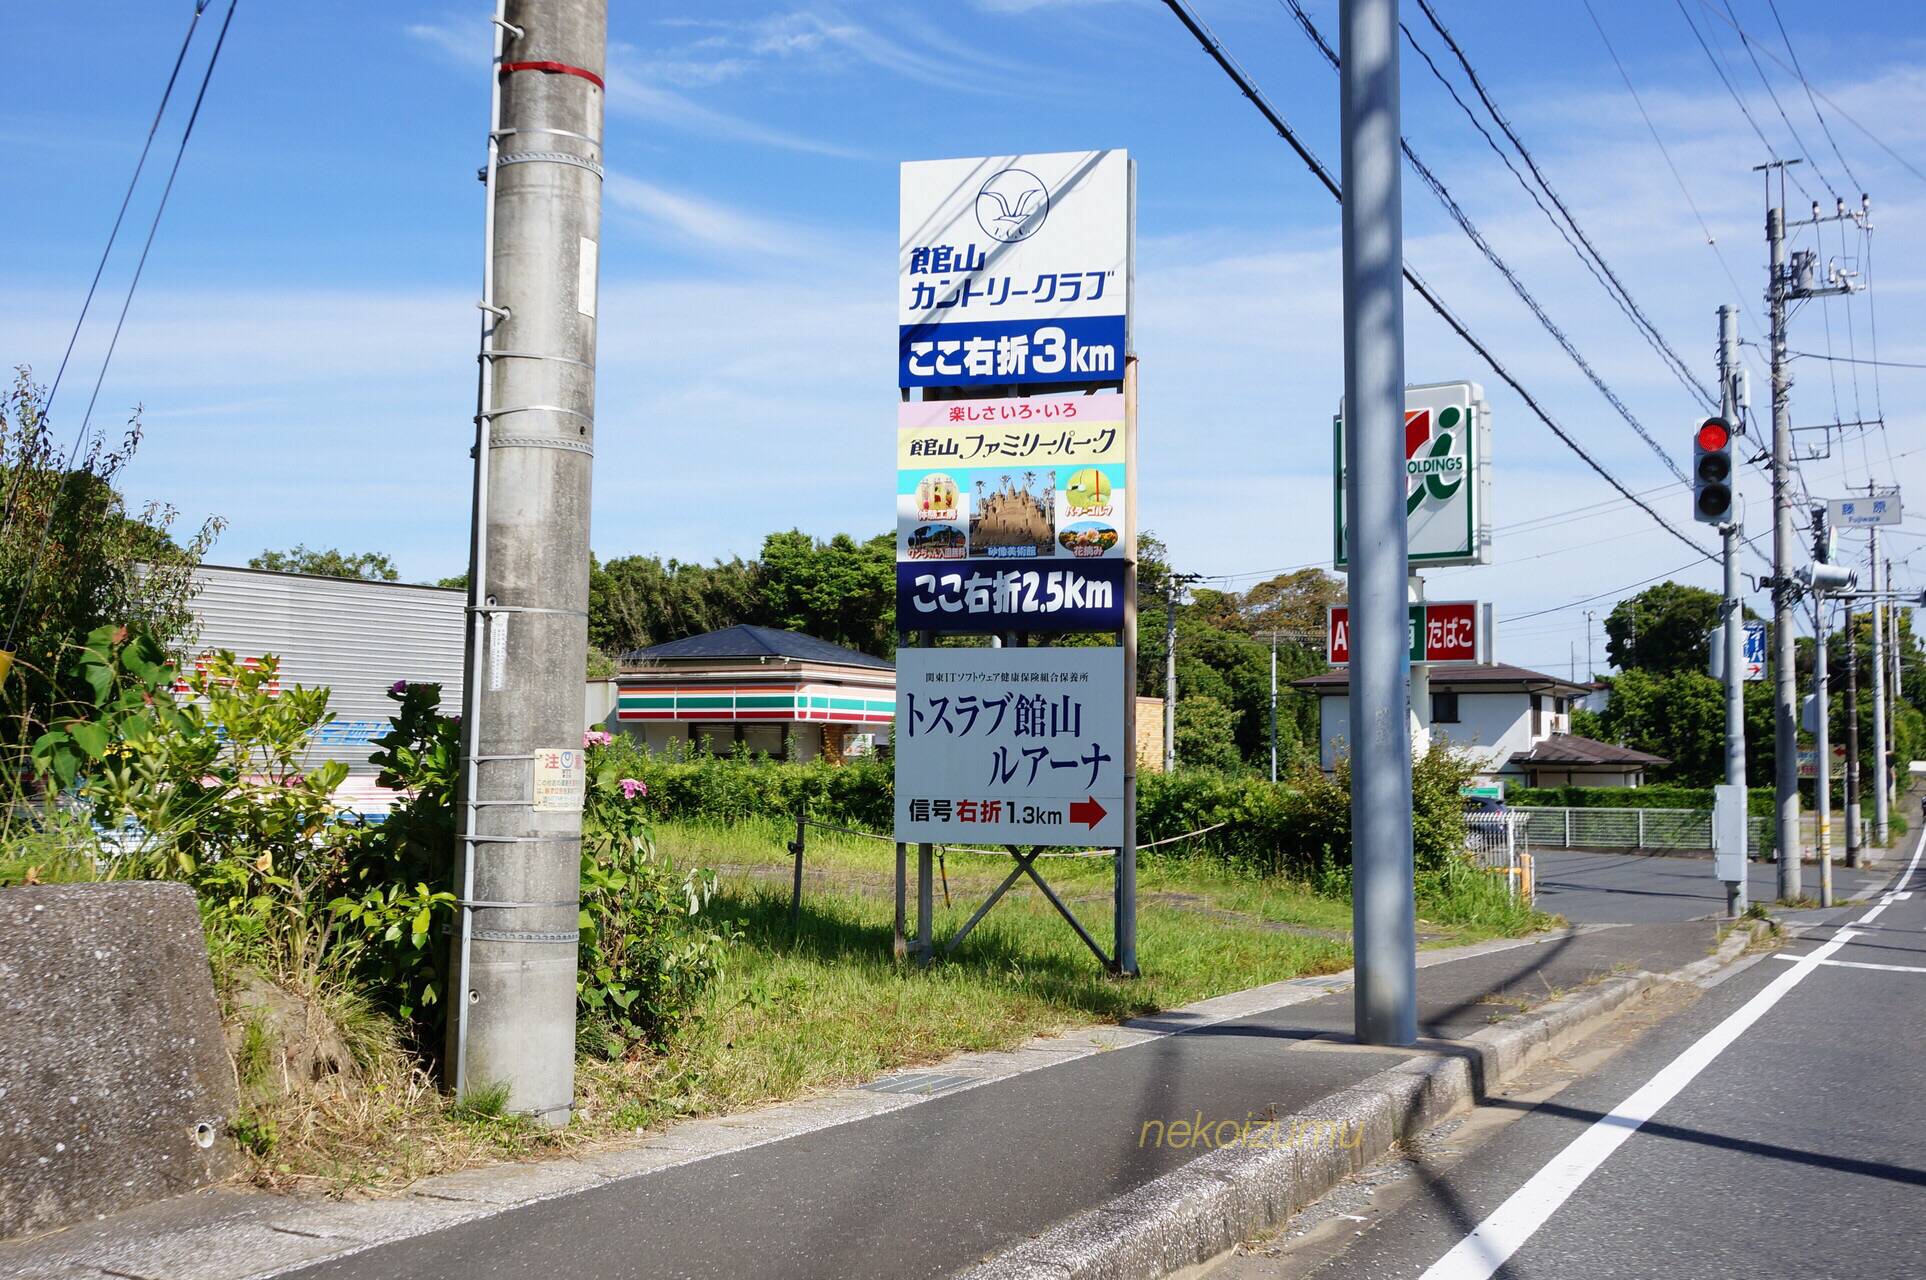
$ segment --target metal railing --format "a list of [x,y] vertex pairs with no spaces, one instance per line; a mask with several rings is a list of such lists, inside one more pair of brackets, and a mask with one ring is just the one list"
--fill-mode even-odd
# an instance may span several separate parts
[[[1520,808],[1504,816],[1525,816],[1529,842],[1540,848],[1707,852],[1712,849],[1712,812],[1708,809],[1530,808]],[[1748,817],[1749,848],[1755,856],[1776,851],[1776,827],[1772,817]]]
[[1516,810],[1502,813],[1475,813],[1466,815],[1466,848],[1475,863],[1504,876],[1511,896],[1531,903],[1535,896],[1532,856],[1530,852],[1530,811]]

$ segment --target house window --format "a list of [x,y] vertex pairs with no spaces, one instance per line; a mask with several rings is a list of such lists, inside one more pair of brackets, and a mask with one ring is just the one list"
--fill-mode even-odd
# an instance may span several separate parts
[[1534,692],[1531,696],[1531,735],[1535,740],[1543,735],[1543,695]]
[[1460,722],[1459,694],[1455,691],[1434,691],[1431,695],[1431,723],[1436,724],[1456,724]]

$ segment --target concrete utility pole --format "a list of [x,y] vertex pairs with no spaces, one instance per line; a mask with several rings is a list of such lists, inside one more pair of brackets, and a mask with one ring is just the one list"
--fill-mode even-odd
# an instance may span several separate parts
[[1346,458],[1350,561],[1353,902],[1355,1034],[1365,1044],[1404,1045],[1416,1041],[1415,952],[1410,733],[1406,702],[1408,652],[1408,536],[1403,436],[1404,386],[1398,17],[1396,0],[1340,0],[1343,331],[1345,356]]
[[1820,879],[1820,906],[1833,906],[1830,821],[1831,813],[1831,780],[1827,632],[1827,601],[1822,593],[1815,591],[1813,597],[1815,638],[1813,684],[1816,714],[1814,732],[1816,768],[1815,807],[1817,851]]
[[1269,729],[1270,761],[1269,768],[1269,780],[1275,784],[1278,779],[1278,760],[1277,719],[1278,699],[1277,636],[1274,631],[1271,636],[1270,670]]
[[1873,593],[1872,651],[1871,662],[1874,678],[1872,682],[1872,732],[1874,740],[1874,843],[1884,849],[1890,842],[1887,678],[1885,657],[1886,641],[1886,604],[1879,594],[1887,585],[1881,574],[1879,528],[1875,526],[1869,530],[1869,564],[1870,588]]
[[1165,583],[1166,593],[1166,626],[1165,630],[1166,660],[1164,710],[1164,771],[1167,776],[1174,771],[1176,759],[1175,742],[1175,714],[1177,699],[1176,654],[1176,610],[1182,588],[1191,582],[1200,580],[1200,575],[1167,572]]
[[[1769,351],[1771,375],[1773,536],[1772,541],[1774,633],[1773,655],[1778,898],[1784,901],[1801,896],[1801,843],[1797,759],[1797,702],[1794,613],[1797,590],[1791,575],[1795,543],[1790,488],[1791,444],[1786,329],[1788,297],[1783,209],[1775,204],[1767,209],[1766,230],[1769,252],[1768,300],[1770,315]],[[1784,164],[1776,161],[1765,167],[1769,200],[1771,170]]]
[[[1742,787],[1747,785],[1744,700],[1745,627],[1739,562],[1740,526],[1736,520],[1721,525],[1724,623],[1721,638],[1724,649],[1725,739],[1725,783]],[[1741,410],[1739,390],[1741,371],[1736,307],[1722,305],[1718,311],[1721,414],[1736,430]],[[1743,874],[1737,881],[1727,881],[1727,915],[1736,918],[1747,910],[1748,884]]]
[[585,662],[605,48],[607,0],[504,0],[496,18],[495,114],[490,133],[481,364],[459,825],[462,903],[450,995],[450,1080],[457,1093],[505,1084],[508,1110],[560,1126],[572,1109],[583,762],[581,683]]
[[1848,598],[1844,619],[1844,655],[1846,664],[1845,721],[1846,762],[1844,771],[1846,831],[1846,866],[1855,868],[1861,865],[1860,807],[1859,802],[1860,767],[1858,721],[1858,653],[1854,615]]

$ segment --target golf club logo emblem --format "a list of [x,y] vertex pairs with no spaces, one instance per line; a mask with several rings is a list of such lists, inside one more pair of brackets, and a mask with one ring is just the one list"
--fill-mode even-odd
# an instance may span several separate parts
[[1025,170],[1013,168],[999,171],[984,182],[975,199],[975,215],[981,229],[995,241],[1013,243],[1027,239],[1042,227],[1048,215],[1050,205],[1048,188],[1037,176]]

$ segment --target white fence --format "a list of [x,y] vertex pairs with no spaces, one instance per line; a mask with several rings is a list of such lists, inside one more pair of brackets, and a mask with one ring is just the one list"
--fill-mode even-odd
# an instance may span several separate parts
[[1521,895],[1528,904],[1535,896],[1530,849],[1531,811],[1515,810],[1502,813],[1472,813],[1466,815],[1466,847],[1476,864],[1505,875],[1508,888],[1514,898]]
[[[1530,843],[1540,848],[1576,848],[1706,852],[1712,849],[1711,810],[1701,809],[1520,808],[1504,816],[1525,816]],[[1750,852],[1763,855],[1776,849],[1776,828],[1771,817],[1748,818],[1748,843]]]

